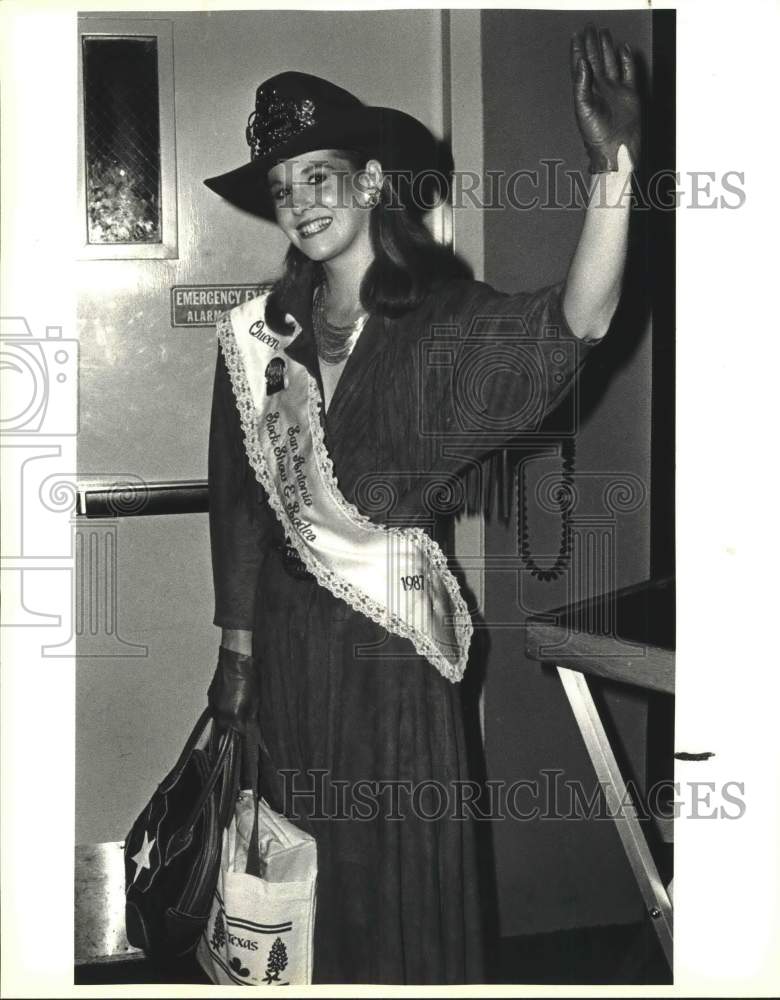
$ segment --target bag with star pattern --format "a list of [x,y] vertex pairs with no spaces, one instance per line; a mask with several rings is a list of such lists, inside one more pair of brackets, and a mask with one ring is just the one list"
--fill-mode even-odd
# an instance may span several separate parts
[[161,783],[127,835],[124,848],[126,898],[125,913],[127,938],[130,944],[143,950],[148,957],[169,959],[183,956],[194,948],[208,920],[219,872],[223,832],[231,820],[238,792],[241,751],[240,736],[230,729],[218,740],[213,724],[205,745],[200,746],[211,719],[211,712],[207,708],[199,718],[175,766]]

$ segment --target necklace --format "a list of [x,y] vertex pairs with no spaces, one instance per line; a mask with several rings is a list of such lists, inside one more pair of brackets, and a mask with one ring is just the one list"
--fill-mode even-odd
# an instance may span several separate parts
[[356,340],[364,325],[368,315],[363,313],[352,323],[345,326],[338,326],[329,322],[326,318],[323,286],[319,284],[315,290],[313,308],[313,328],[319,357],[325,364],[336,365],[343,363],[349,355]]

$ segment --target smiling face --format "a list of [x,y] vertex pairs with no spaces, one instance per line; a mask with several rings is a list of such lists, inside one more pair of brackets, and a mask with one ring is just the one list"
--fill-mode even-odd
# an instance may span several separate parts
[[268,174],[269,188],[275,208],[277,222],[292,244],[313,260],[326,263],[348,256],[364,257],[371,254],[369,231],[370,210],[367,206],[367,189],[381,183],[381,168],[376,161],[370,161],[359,170],[341,154],[332,150],[319,150],[302,154],[273,166]]

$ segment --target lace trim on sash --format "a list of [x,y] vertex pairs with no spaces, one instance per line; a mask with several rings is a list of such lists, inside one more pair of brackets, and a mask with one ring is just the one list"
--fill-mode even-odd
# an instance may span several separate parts
[[453,627],[461,654],[454,663],[447,659],[429,637],[412,628],[402,619],[324,566],[302,541],[291,524],[266,465],[259,439],[253,397],[229,314],[225,313],[217,321],[217,330],[240,416],[247,456],[259,482],[265,488],[269,502],[282,526],[308,570],[323,587],[377,624],[402,637],[410,640],[418,654],[424,657],[448,680],[454,683],[461,680],[465,671],[473,627],[467,607],[454,577],[438,544],[419,528],[391,528],[374,523],[346,500],[339,490],[331,459],[326,450],[320,415],[323,403],[315,380],[307,371],[309,412],[315,456],[321,475],[332,497],[345,515],[367,530],[385,534],[391,532],[415,538],[429,559],[432,566],[440,572],[455,609]]

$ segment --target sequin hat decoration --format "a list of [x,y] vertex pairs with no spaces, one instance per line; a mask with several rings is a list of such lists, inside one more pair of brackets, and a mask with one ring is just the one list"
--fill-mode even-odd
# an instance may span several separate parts
[[292,100],[284,100],[273,87],[260,86],[257,90],[255,111],[250,115],[246,131],[247,142],[250,147],[252,161],[265,156],[282,143],[288,141],[291,137],[316,124],[315,105],[311,99],[305,98],[299,102]]
[[441,163],[439,145],[428,129],[417,119],[397,109],[365,105],[352,93],[322,78],[289,70],[260,83],[256,91],[254,111],[250,114],[245,132],[251,161],[238,168],[204,181],[207,186],[235,206],[270,220],[275,220],[274,207],[266,185],[267,172],[274,164],[312,150],[327,149],[359,150],[379,159],[385,170],[435,173]]

